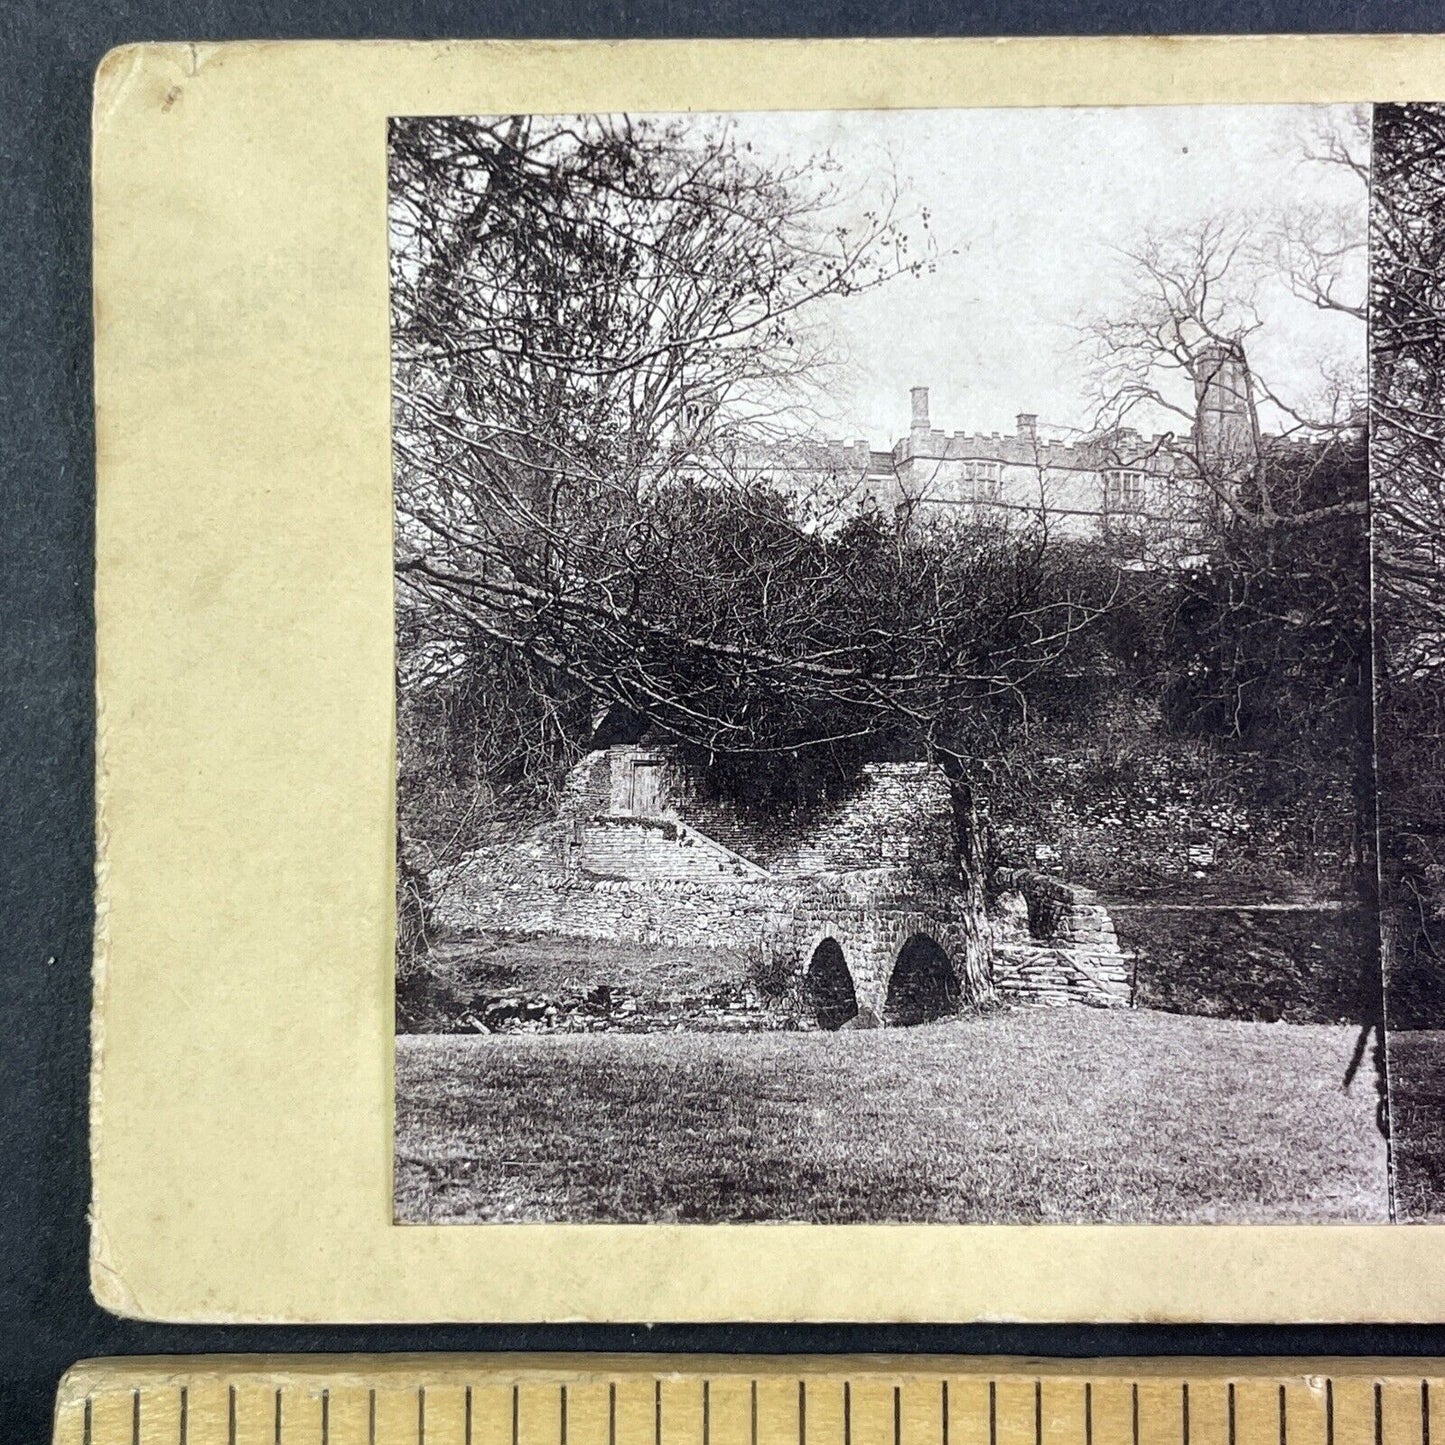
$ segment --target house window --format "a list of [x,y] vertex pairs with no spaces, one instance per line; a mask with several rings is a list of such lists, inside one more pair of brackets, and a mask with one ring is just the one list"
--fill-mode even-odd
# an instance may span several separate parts
[[1105,499],[1106,509],[1110,511],[1137,512],[1144,510],[1145,473],[1138,469],[1115,468],[1104,471]]
[[996,461],[980,460],[971,460],[963,463],[964,492],[967,497],[975,501],[996,501],[1000,497],[1002,464]]
[[683,402],[681,410],[681,423],[683,434],[688,438],[695,441],[704,441],[710,439],[716,410],[716,403],[711,397],[704,395],[689,397]]

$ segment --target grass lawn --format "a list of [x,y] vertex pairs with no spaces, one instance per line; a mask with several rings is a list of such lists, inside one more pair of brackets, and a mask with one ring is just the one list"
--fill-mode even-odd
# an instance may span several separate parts
[[1445,1030],[1413,1030],[1389,1033],[1387,1043],[1398,1218],[1404,1220],[1440,1222],[1445,1219]]
[[1342,1089],[1356,1034],[1348,1027],[1242,1023],[1137,1011],[1022,1009],[907,1029],[829,1034],[510,1036],[398,1036],[396,1215],[406,1221],[1170,1221],[1370,1220],[1385,1217],[1385,1156],[1368,1069]]

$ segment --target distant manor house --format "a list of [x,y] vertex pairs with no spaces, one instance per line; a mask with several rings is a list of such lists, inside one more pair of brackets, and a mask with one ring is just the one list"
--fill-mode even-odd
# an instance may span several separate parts
[[1144,435],[1127,426],[1066,441],[1042,436],[1036,413],[1020,412],[1012,434],[947,432],[932,425],[928,387],[912,388],[910,430],[885,451],[865,441],[793,439],[764,446],[725,443],[708,435],[708,408],[697,404],[684,421],[690,452],[684,473],[703,477],[711,471],[788,486],[825,514],[866,500],[888,512],[911,507],[919,517],[959,516],[1011,524],[1042,520],[1055,536],[1137,542],[1157,552],[1187,552],[1218,505],[1219,487],[1237,482],[1253,468],[1259,446],[1249,369],[1240,346],[1214,342],[1199,349],[1192,364],[1197,420],[1188,436]]

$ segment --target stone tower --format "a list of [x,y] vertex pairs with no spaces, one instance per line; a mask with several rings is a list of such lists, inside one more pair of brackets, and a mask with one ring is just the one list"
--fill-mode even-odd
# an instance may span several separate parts
[[1196,455],[1207,476],[1216,481],[1238,482],[1254,469],[1259,456],[1259,440],[1254,410],[1251,377],[1243,349],[1239,343],[1211,340],[1197,350],[1191,363],[1196,407],[1194,434]]

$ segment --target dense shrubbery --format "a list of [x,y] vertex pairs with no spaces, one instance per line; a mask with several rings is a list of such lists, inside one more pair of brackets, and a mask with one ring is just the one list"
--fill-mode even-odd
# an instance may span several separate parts
[[1361,1024],[1378,1017],[1381,990],[1377,922],[1369,910],[1343,908],[1278,910],[1222,907],[1208,909],[1115,905],[1111,913],[1121,945],[1135,957],[1135,1005],[1172,1012],[1248,1021],[1326,1024]]
[[[1215,555],[1190,570],[1122,571],[1105,547],[977,526],[927,526],[865,512],[833,535],[808,531],[779,492],[676,485],[651,503],[627,616],[559,623],[585,655],[573,667],[548,666],[523,645],[482,633],[455,645],[443,678],[407,689],[400,715],[403,831],[434,865],[497,826],[513,826],[550,805],[565,770],[592,741],[597,691],[586,683],[605,671],[611,722],[683,747],[731,800],[757,809],[800,805],[848,786],[865,760],[934,756],[988,804],[1005,863],[1036,841],[1054,846],[1066,874],[1095,886],[1142,889],[1216,871],[1263,890],[1297,881],[1335,889],[1341,869],[1360,871],[1370,833],[1365,565],[1358,542],[1338,536],[1329,548],[1307,529],[1263,544],[1225,534]],[[1359,486],[1364,457],[1328,473],[1331,487]]]
[[1008,866],[1043,866],[1069,880],[1116,895],[1226,896],[1234,900],[1336,895],[1354,879],[1355,828],[1348,780],[1335,779],[1333,796],[1315,787],[1307,810],[1299,797],[1276,791],[1253,757],[1224,754],[1198,739],[1174,737],[1150,723],[1146,704],[1129,714],[1137,730],[1124,748],[1081,744],[1029,760],[1028,770],[998,768],[999,784],[988,792],[991,829],[998,860]]
[[640,506],[630,554],[614,575],[571,579],[569,596],[534,604],[512,619],[516,637],[479,626],[445,644],[445,667],[429,672],[433,646],[424,627],[402,636],[403,702],[399,717],[404,836],[423,840],[434,857],[463,826],[474,837],[495,820],[513,821],[550,802],[563,771],[590,742],[596,719],[681,746],[733,801],[756,807],[798,806],[848,786],[869,759],[934,757],[962,780],[975,759],[994,754],[1033,714],[1082,709],[1111,673],[1104,635],[1094,626],[1117,597],[1118,573],[1102,549],[981,525],[927,525],[863,509],[834,532],[813,531],[781,492],[678,482]]
[[[1108,890],[1144,891],[1207,880],[1258,896],[1305,890],[1332,895],[1370,888],[1374,785],[1371,738],[1368,536],[1357,518],[1330,516],[1306,526],[1263,531],[1245,525],[1222,527],[1197,566],[1170,572],[1125,573],[1121,595],[1097,620],[1093,674],[1086,687],[1055,700],[1035,698],[1030,728],[1012,732],[1007,747],[979,762],[997,836],[1010,862],[1021,863],[1036,840],[1051,848],[1067,877]],[[1326,508],[1364,496],[1367,469],[1363,442],[1338,441],[1310,449],[1294,446],[1273,464],[1297,511]]]

